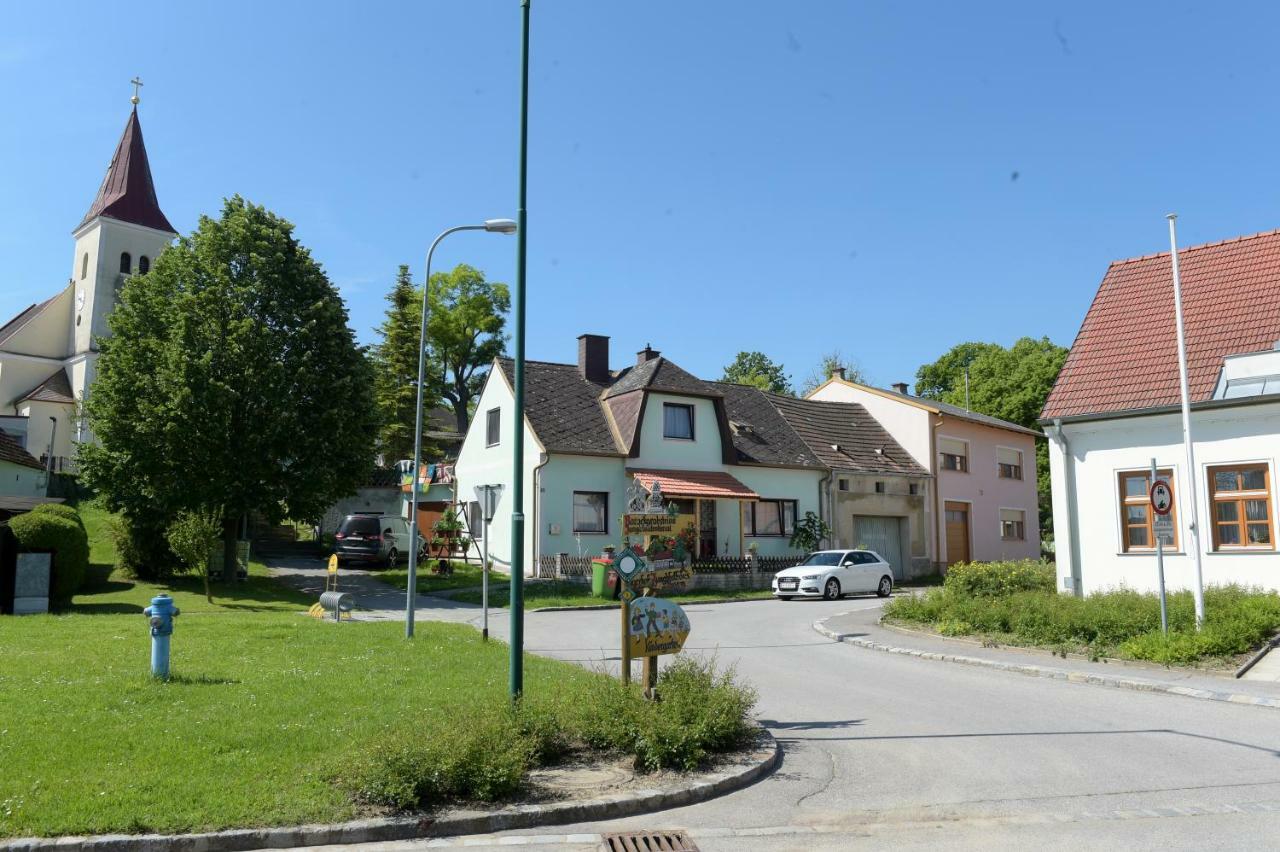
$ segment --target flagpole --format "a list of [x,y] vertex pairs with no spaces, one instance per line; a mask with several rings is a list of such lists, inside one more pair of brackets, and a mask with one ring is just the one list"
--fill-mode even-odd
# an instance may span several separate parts
[[1199,507],[1197,493],[1198,472],[1196,467],[1190,415],[1187,362],[1180,276],[1176,231],[1177,214],[1168,214],[1174,296],[1180,382],[1183,441],[1186,454],[1187,467],[1186,480],[1191,511],[1191,542],[1195,568],[1195,582],[1193,588],[1196,629],[1201,629],[1204,621],[1203,570],[1200,540]]

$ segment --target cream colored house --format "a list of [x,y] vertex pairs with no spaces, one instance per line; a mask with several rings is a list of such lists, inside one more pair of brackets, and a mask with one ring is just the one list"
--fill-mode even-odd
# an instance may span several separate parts
[[1043,434],[1021,426],[941,402],[909,395],[905,383],[888,390],[855,383],[836,375],[810,393],[808,399],[861,404],[931,476],[933,486],[926,502],[930,559],[941,566],[963,561],[1038,558],[1040,554],[1036,476],[1036,440]]
[[[10,422],[11,430],[22,435],[23,448],[55,471],[72,470],[75,444],[90,438],[76,416],[77,406],[90,393],[98,351],[97,340],[108,333],[106,318],[115,305],[117,294],[128,276],[146,271],[177,234],[158,205],[135,104],[93,203],[73,232],[74,246],[70,278],[54,296],[31,305],[0,327],[0,415]],[[24,418],[21,428],[13,428],[13,418]]]

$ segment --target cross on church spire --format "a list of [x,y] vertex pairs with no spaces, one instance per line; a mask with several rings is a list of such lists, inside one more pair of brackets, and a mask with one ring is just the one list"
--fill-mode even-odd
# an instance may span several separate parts
[[136,106],[140,102],[139,93],[139,89],[143,84],[139,76],[135,76],[130,82],[134,87],[134,92],[130,100],[132,104]]

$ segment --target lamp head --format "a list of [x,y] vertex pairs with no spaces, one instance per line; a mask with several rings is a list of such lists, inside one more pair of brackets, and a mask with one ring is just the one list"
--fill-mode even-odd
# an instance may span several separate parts
[[501,218],[485,220],[483,227],[487,232],[495,232],[505,234],[514,234],[517,230],[517,224],[514,220]]

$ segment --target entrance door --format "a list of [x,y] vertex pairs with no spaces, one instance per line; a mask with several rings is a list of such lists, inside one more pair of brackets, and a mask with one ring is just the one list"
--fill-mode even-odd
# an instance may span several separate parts
[[[900,531],[901,519],[896,517],[876,517],[860,516],[856,518],[856,544],[875,551],[891,566],[894,581],[905,579],[905,566],[902,553]],[[881,576],[876,576],[874,581],[878,582]]]
[[712,500],[699,500],[699,556],[704,557],[712,557],[716,555],[717,526],[716,521],[716,502]]
[[946,550],[948,565],[969,561],[970,557],[969,522],[969,504],[947,501],[945,506]]

